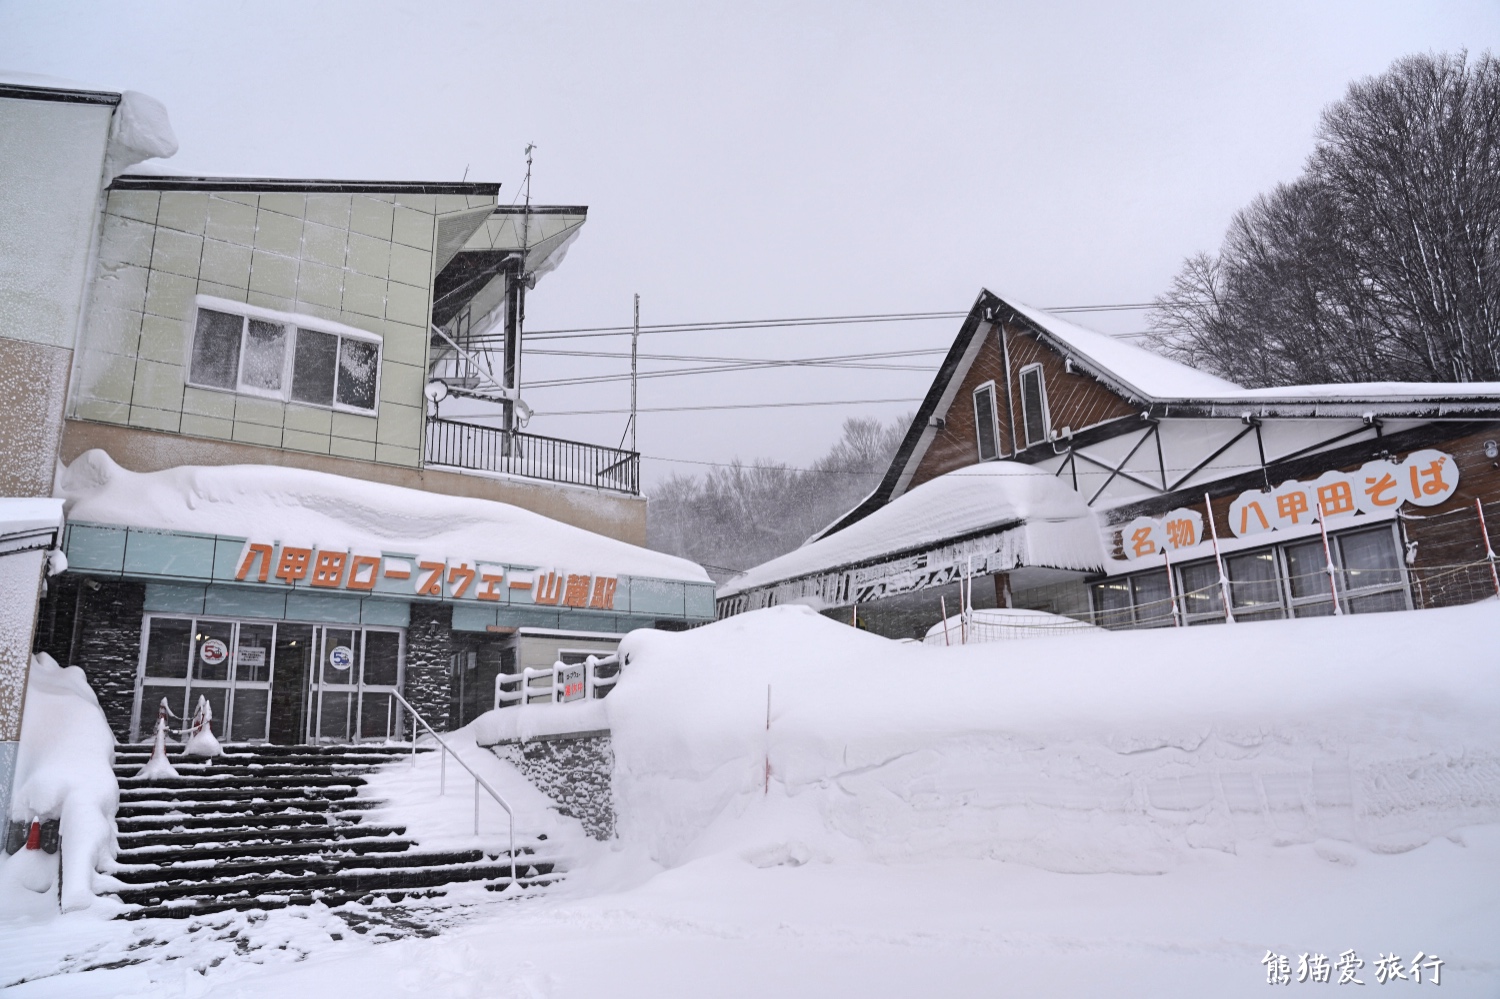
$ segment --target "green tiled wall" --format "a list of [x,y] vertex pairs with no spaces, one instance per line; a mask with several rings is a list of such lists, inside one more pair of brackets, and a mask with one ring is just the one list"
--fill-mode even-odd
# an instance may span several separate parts
[[[81,342],[79,387],[71,402],[71,415],[79,418],[273,447],[413,466],[419,464],[436,221],[441,214],[485,207],[494,199],[462,196],[286,193],[110,191],[108,195],[86,329]],[[383,337],[380,404],[376,416],[370,417],[195,388],[185,384],[196,294],[336,321]]]

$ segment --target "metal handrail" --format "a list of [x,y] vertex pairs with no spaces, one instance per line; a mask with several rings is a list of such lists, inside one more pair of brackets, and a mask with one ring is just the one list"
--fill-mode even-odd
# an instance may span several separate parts
[[638,452],[590,444],[438,417],[430,417],[426,422],[424,460],[429,463],[585,486],[636,495],[640,492],[640,458]]
[[513,810],[503,797],[453,750],[399,691],[391,690],[392,695],[411,713],[413,720],[412,756],[414,764],[417,743],[416,724],[420,723],[442,748],[444,755],[440,760],[440,796],[445,792],[445,769],[446,757],[449,753],[475,779],[474,835],[478,836],[479,798],[478,793],[480,786],[498,803],[508,816],[509,850],[512,883],[517,882],[514,838],[515,818]]

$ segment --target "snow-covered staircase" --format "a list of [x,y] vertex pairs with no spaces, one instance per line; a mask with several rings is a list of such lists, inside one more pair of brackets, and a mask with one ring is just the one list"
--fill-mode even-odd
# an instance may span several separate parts
[[515,872],[507,855],[471,850],[420,852],[401,827],[366,822],[366,813],[384,803],[360,793],[371,771],[405,759],[409,751],[395,746],[226,746],[223,756],[208,761],[171,754],[179,778],[141,779],[134,776],[150,755],[146,749],[117,750],[115,767],[121,790],[116,878],[121,883],[117,894],[128,906],[121,918],[184,917],[225,910],[269,909],[320,902],[331,907],[352,903],[439,897],[448,885],[481,881],[488,890],[519,894],[562,877],[546,853],[546,835],[518,839]]

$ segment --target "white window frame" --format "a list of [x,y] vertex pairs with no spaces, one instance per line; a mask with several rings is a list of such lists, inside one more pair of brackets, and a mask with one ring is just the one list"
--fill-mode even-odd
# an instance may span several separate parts
[[[1022,367],[1018,373],[1023,431],[1027,447],[1045,443],[1051,439],[1051,424],[1044,370],[1042,363],[1032,363]],[[1040,399],[1042,430],[1043,436],[1039,439],[1032,439],[1025,387],[1025,380],[1028,372],[1036,371]]]
[[[378,416],[383,365],[383,339],[380,335],[336,322],[302,314],[282,312],[199,294],[195,299],[195,308],[188,322],[185,368],[187,385],[198,389],[269,399],[289,404],[371,417]],[[330,403],[326,404],[295,399],[291,396],[298,328],[372,344],[376,347],[374,404],[369,410],[338,402],[338,372],[337,359],[342,344],[335,347],[334,387]],[[200,383],[192,380],[193,355],[197,336],[199,310],[206,310],[242,317],[240,349],[234,388]],[[244,385],[243,376],[248,320],[256,320],[282,326],[286,334],[280,390],[270,390]]]
[[[998,422],[998,396],[995,380],[990,380],[975,388],[972,395],[976,432],[976,451],[980,461],[997,460],[1004,456],[1002,447]],[[994,454],[989,458],[984,457],[981,445],[980,413],[978,406],[980,394],[988,392],[990,404],[990,421]]]

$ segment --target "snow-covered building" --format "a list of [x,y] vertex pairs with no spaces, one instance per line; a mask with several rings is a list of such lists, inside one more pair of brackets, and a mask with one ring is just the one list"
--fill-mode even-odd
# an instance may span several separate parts
[[1247,389],[1138,347],[984,291],[974,303],[879,487],[861,503],[795,551],[754,568],[718,589],[719,617],[788,602],[812,605],[894,637],[918,637],[962,604],[1044,610],[1112,628],[1223,622],[1227,612],[1238,621],[1417,608],[1465,602],[1500,593],[1492,568],[1500,517],[1500,384],[1379,383]]
[[162,698],[182,717],[206,696],[221,739],[284,742],[386,739],[412,724],[392,695],[401,692],[434,727],[459,725],[496,704],[496,675],[607,651],[632,627],[682,628],[713,617],[712,585],[699,566],[644,550],[646,511],[635,452],[525,433],[521,338],[526,293],[560,261],[588,217],[584,206],[500,205],[498,183],[370,181],[128,174],[131,164],[176,151],[164,109],[146,97],[15,80],[0,83],[0,155],[5,171],[0,261],[0,365],[16,382],[18,403],[0,414],[0,481],[11,496],[57,495],[66,501],[66,573],[52,580],[36,620],[36,647],[86,671],[119,739],[148,737]]

